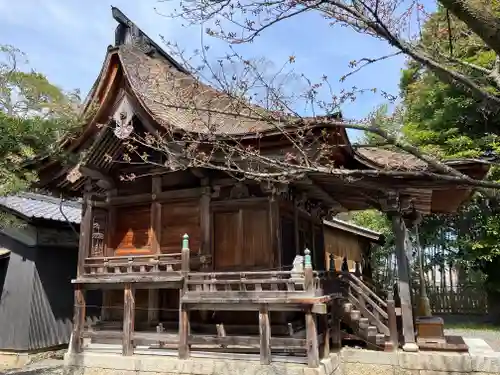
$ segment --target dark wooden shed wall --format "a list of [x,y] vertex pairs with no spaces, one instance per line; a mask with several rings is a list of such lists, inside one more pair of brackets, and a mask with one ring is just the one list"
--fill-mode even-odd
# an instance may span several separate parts
[[[77,248],[30,247],[3,234],[0,234],[0,246],[11,250],[4,286],[0,301],[0,350],[32,351],[68,344],[72,328],[74,293],[71,279],[76,276],[77,256]],[[87,298],[89,305],[94,306],[101,306],[100,292],[91,292]],[[87,316],[92,319],[100,315],[100,308],[89,308]]]

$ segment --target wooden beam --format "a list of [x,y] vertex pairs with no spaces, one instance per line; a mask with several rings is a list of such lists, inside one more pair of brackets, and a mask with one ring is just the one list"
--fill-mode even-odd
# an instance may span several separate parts
[[91,202],[92,206],[97,207],[106,207],[115,205],[117,206],[143,203],[158,202],[183,199],[195,198],[200,197],[203,191],[202,188],[194,188],[190,189],[187,189],[164,191],[154,195],[150,193],[139,194],[111,197],[108,202],[94,201]]
[[74,353],[80,353],[82,350],[82,334],[84,330],[84,327],[86,311],[85,292],[81,286],[77,285],[75,288],[73,326],[72,336],[71,341],[71,351]]
[[131,283],[126,283],[124,291],[124,302],[123,325],[122,352],[123,356],[129,356],[133,355],[134,350],[133,339],[134,330],[135,310],[135,298],[134,293],[135,291]]
[[269,365],[271,362],[271,329],[268,310],[266,305],[261,305],[259,313],[259,326],[260,348],[260,363],[264,365]]
[[407,229],[402,216],[400,213],[393,212],[391,215],[392,227],[395,237],[396,256],[398,269],[398,283],[399,295],[401,303],[402,321],[402,325],[404,341],[403,350],[410,351],[417,351],[418,349],[415,339],[414,325],[410,289],[410,278],[409,261],[407,256],[407,252],[412,250],[408,248],[409,245]]
[[305,315],[306,334],[307,348],[306,347],[308,362],[308,366],[312,368],[319,367],[319,358],[318,335],[316,322],[316,318],[310,309],[308,310]]
[[87,166],[80,166],[79,169],[83,176],[87,177],[93,180],[96,180],[100,182],[99,186],[107,190],[115,188],[115,183],[111,177],[107,175],[103,172],[99,170],[91,168]]
[[306,178],[297,182],[296,182],[299,186],[302,185],[311,191],[316,194],[332,208],[339,211],[346,211],[342,204],[333,198],[329,193],[325,191],[321,185],[314,181],[308,178]]

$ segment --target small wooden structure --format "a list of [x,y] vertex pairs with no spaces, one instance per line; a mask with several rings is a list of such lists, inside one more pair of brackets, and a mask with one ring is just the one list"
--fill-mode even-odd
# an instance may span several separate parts
[[[77,276],[75,280],[75,309],[72,351],[83,351],[83,338],[121,343],[123,356],[133,355],[135,346],[144,344],[154,348],[176,349],[180,358],[188,358],[192,350],[206,350],[259,352],[262,364],[270,363],[272,354],[304,356],[311,367],[316,367],[332,346],[340,346],[339,321],[346,321],[375,348],[392,349],[399,345],[394,301],[381,299],[355,274],[337,269],[333,258],[325,259],[324,219],[332,212],[376,207],[390,214],[397,240],[403,345],[407,350],[416,347],[411,304],[407,254],[408,248],[406,224],[418,213],[451,212],[470,194],[470,190],[429,176],[429,166],[412,157],[384,150],[351,147],[344,128],[323,128],[318,124],[316,131],[329,133],[328,142],[336,146],[331,156],[337,165],[347,169],[420,170],[405,177],[373,176],[360,179],[341,179],[327,173],[309,173],[286,184],[260,183],[254,180],[238,180],[212,168],[190,168],[177,170],[125,163],[122,157],[127,145],[114,133],[127,129],[144,134],[165,134],[166,139],[177,134],[202,132],[197,124],[207,121],[208,109],[192,110],[183,106],[183,95],[199,96],[201,105],[226,106],[229,98],[198,81],[114,7],[113,14],[118,23],[115,45],[109,48],[102,70],[90,94],[88,102],[97,104],[97,109],[77,139],[69,140],[64,147],[81,161],[70,167],[45,158],[37,163],[41,187],[69,195],[84,196]],[[219,117],[214,137],[238,137],[264,152],[291,149],[290,138],[276,132],[275,125],[246,119],[235,114]],[[85,290],[103,290],[102,321],[97,325],[84,328]],[[454,165],[466,174],[483,177],[488,167],[476,161]],[[177,164],[175,146],[165,142],[170,156]],[[143,176],[127,182],[122,177],[132,175]]]
[[3,227],[0,234],[0,350],[24,352],[44,350],[68,343],[72,329],[73,303],[73,289],[69,281],[76,276],[76,270],[78,250],[78,231],[81,215],[80,202],[62,202],[58,199],[37,194],[24,193],[14,196],[0,197],[0,210],[3,214],[10,213],[20,222],[14,227]]

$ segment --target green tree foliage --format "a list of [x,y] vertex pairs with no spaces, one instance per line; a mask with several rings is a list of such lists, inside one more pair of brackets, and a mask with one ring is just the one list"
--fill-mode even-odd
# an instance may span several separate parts
[[[403,136],[414,144],[442,159],[459,158],[475,158],[500,155],[499,118],[483,109],[475,100],[456,87],[445,83],[422,66],[411,62],[401,76],[401,87],[404,100],[405,114]],[[500,210],[500,197],[498,192],[476,193],[471,201],[456,215],[432,216],[425,218],[421,228],[422,243],[425,247],[440,243],[448,249],[453,249],[454,259],[448,259],[447,262],[458,262],[478,268],[486,274],[486,285],[492,294],[500,290]],[[421,43],[441,54],[446,54],[476,66],[470,69],[471,76],[477,70],[477,66],[491,69],[495,63],[495,54],[478,41],[476,36],[462,23],[455,19],[451,18],[451,33],[449,32],[446,12],[439,8],[430,18],[423,28]],[[493,167],[488,178],[498,180],[500,176],[498,167]],[[498,14],[500,15],[500,1],[494,1]],[[490,91],[498,94],[492,85]]]
[[22,53],[14,47],[0,45],[0,195],[10,194],[27,188],[37,179],[35,174],[22,167],[36,156],[42,154],[53,153],[57,150],[58,140],[78,123],[75,113],[79,103],[78,93],[66,93],[56,86],[50,83],[44,75],[30,70],[26,70],[27,61]]

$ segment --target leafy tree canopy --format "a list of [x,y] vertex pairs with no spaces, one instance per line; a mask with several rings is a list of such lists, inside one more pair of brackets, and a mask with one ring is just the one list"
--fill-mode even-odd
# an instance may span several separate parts
[[23,168],[26,162],[41,154],[53,153],[57,150],[58,140],[70,129],[78,125],[75,113],[79,103],[78,93],[67,93],[51,83],[44,75],[31,70],[26,69],[27,63],[24,54],[13,46],[0,45],[0,191],[0,195],[7,195],[27,188],[37,179],[35,174]]

